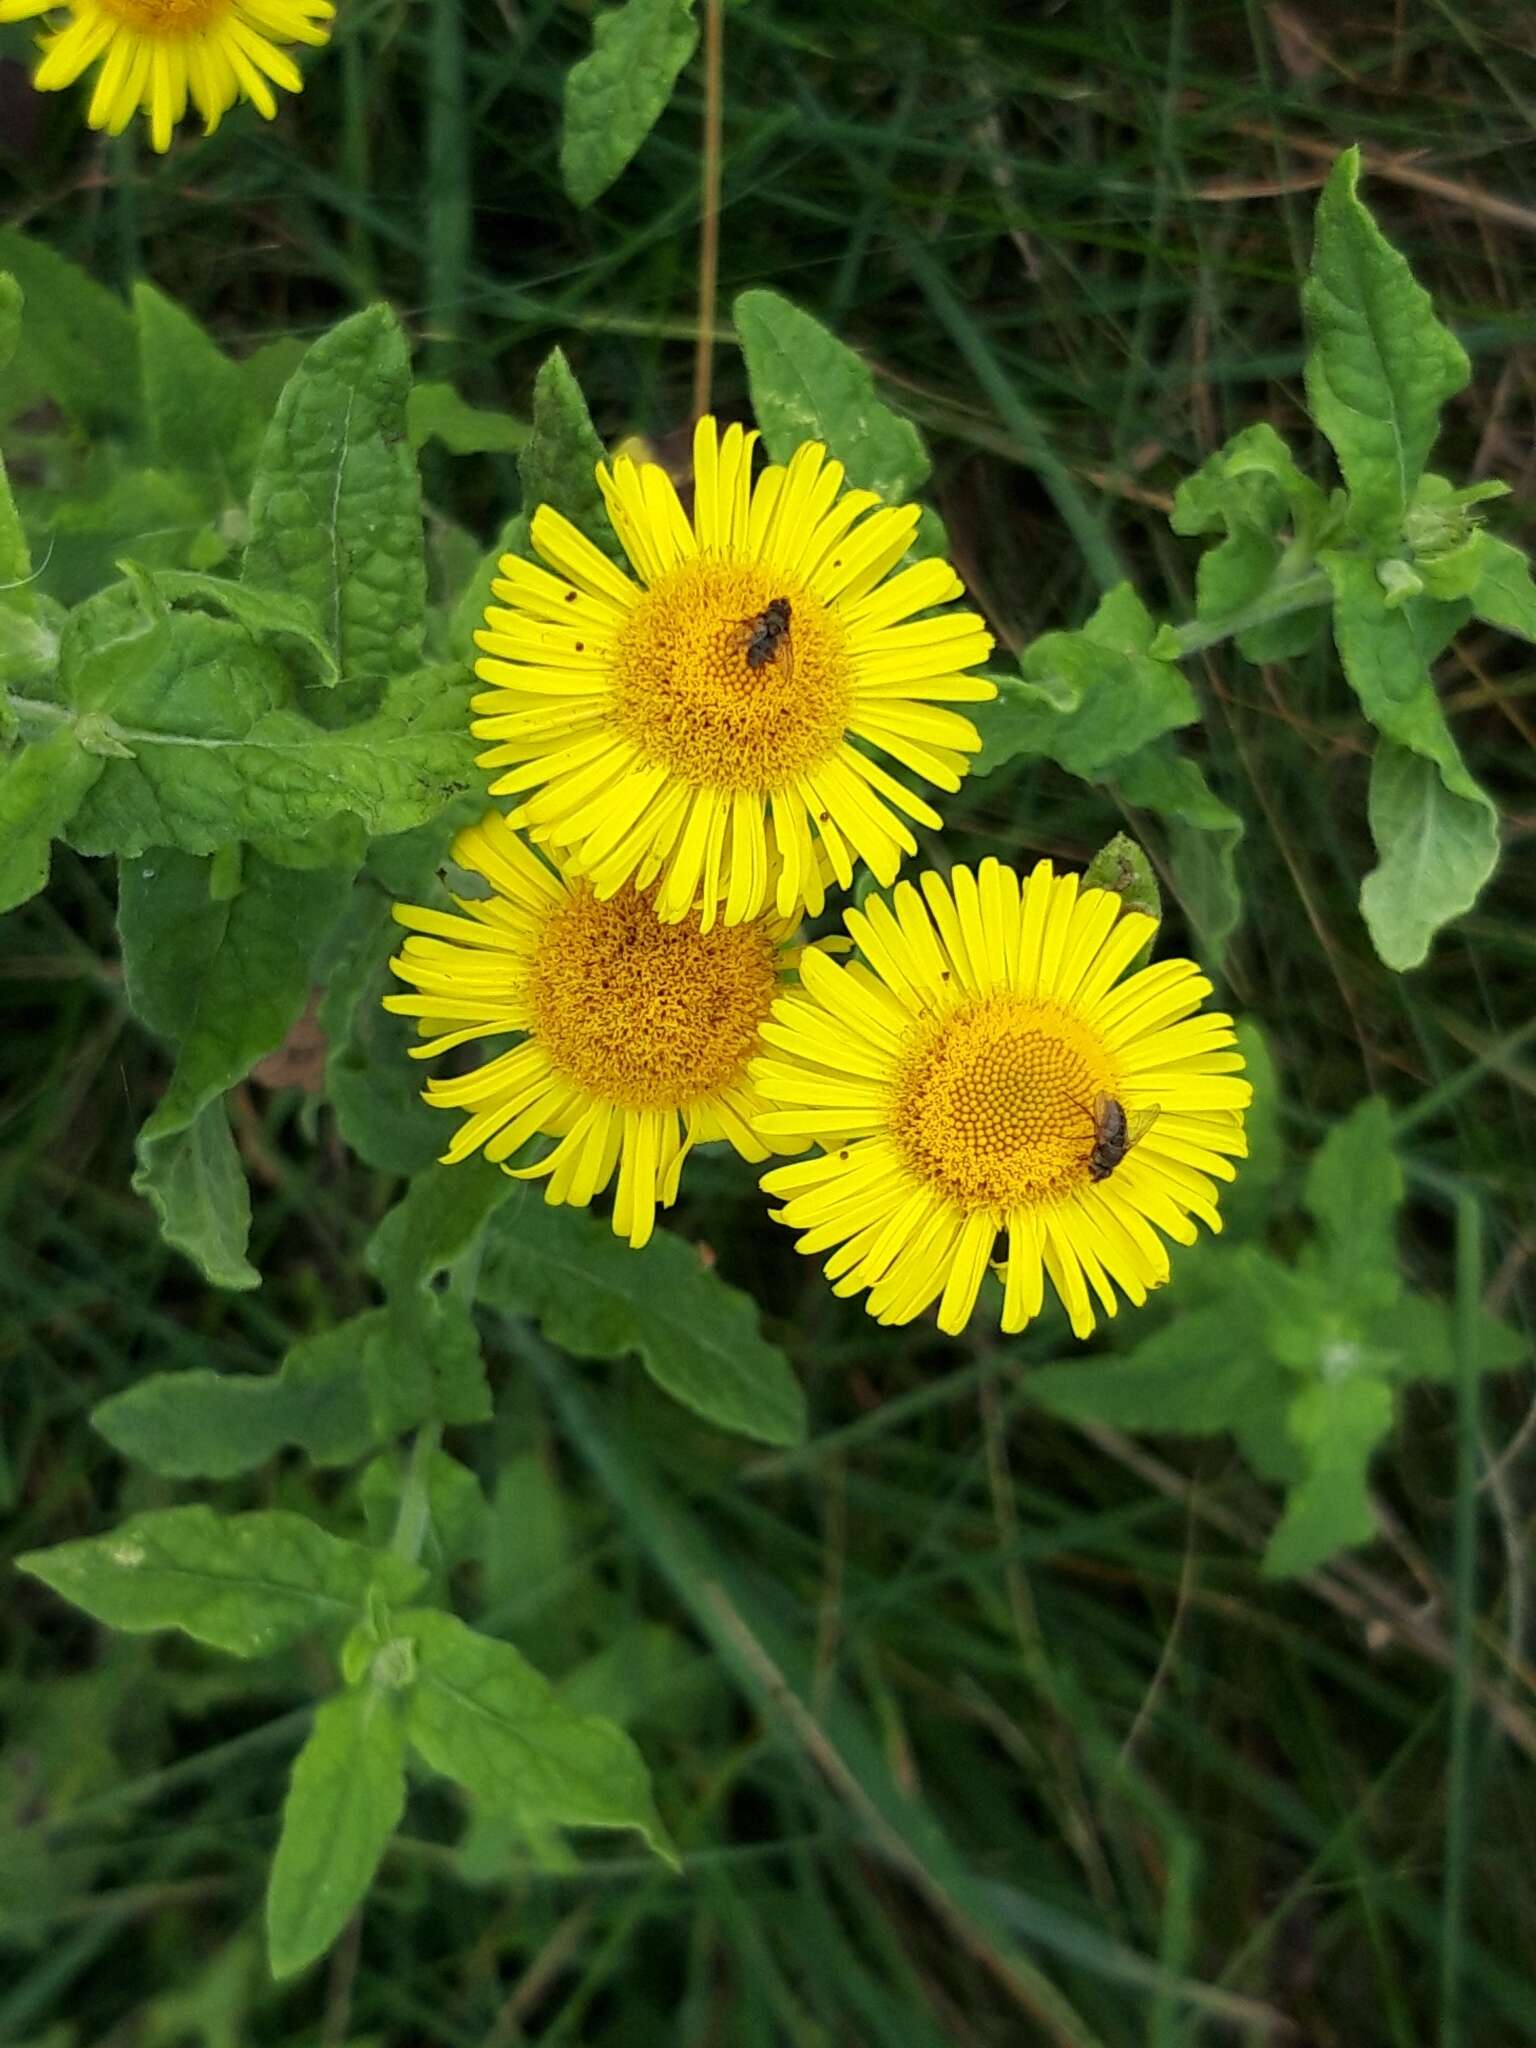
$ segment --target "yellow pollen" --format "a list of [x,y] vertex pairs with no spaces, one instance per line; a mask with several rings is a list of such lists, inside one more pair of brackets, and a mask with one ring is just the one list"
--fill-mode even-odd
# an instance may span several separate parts
[[1093,1103],[1100,1093],[1117,1094],[1116,1076],[1105,1049],[1079,1018],[1052,1003],[996,993],[976,1000],[928,1025],[906,1054],[895,1085],[891,1132],[912,1171],[967,1211],[1054,1202],[1087,1182],[1094,1135]]
[[103,10],[134,30],[149,37],[182,38],[203,32],[230,13],[231,0],[97,0]]
[[649,899],[628,888],[604,902],[580,884],[567,903],[545,920],[528,975],[534,1029],[556,1070],[591,1096],[630,1109],[681,1108],[742,1076],[777,991],[776,944],[763,921],[701,932],[694,924],[660,924]]
[[[849,713],[852,674],[844,630],[834,611],[793,581],[757,562],[728,562],[696,555],[679,564],[647,591],[626,617],[613,654],[614,713],[619,729],[651,759],[691,785],[760,793],[783,787],[825,758],[842,741]],[[755,623],[774,599],[787,599],[791,608],[787,642],[754,667],[746,658]]]

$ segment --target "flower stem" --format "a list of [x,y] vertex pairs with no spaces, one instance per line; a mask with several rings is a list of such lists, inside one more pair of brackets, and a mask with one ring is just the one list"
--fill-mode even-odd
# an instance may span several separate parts
[[391,1554],[412,1564],[419,1558],[430,1517],[428,1474],[440,1440],[442,1424],[434,1420],[423,1424],[417,1431],[412,1447],[390,1546]]
[[1310,565],[1303,572],[1275,582],[1248,606],[1223,618],[1209,621],[1193,620],[1175,629],[1178,645],[1176,650],[1170,650],[1170,658],[1179,660],[1248,631],[1302,611],[1318,608],[1331,602],[1332,586],[1326,571]]

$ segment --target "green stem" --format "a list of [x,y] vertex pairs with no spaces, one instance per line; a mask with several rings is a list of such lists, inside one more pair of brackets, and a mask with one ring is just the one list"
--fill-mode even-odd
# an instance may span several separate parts
[[1178,646],[1171,658],[1179,660],[1242,633],[1302,611],[1318,608],[1332,602],[1332,586],[1326,571],[1311,565],[1304,571],[1272,585],[1250,605],[1222,619],[1210,621],[1191,621],[1175,629]]
[[417,1431],[412,1447],[390,1547],[391,1554],[410,1564],[419,1558],[430,1517],[428,1474],[440,1441],[442,1424],[435,1420],[424,1423]]

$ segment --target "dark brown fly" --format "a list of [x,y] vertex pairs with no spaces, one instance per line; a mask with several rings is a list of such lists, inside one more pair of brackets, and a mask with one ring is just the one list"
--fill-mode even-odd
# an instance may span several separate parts
[[1148,1132],[1160,1113],[1159,1106],[1151,1106],[1128,1113],[1117,1099],[1105,1093],[1095,1097],[1091,1113],[1094,1129],[1094,1140],[1089,1159],[1089,1178],[1095,1183],[1104,1181],[1121,1165],[1127,1154]]
[[786,597],[775,597],[769,601],[760,613],[739,623],[747,632],[744,646],[745,660],[749,669],[756,671],[777,659],[782,651],[788,652],[791,618],[791,603]]

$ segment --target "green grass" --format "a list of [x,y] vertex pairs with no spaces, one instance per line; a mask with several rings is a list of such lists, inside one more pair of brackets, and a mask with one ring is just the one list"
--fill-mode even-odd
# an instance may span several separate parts
[[[746,1170],[701,1161],[678,1218],[758,1300],[807,1382],[816,1432],[807,1450],[766,1456],[697,1426],[623,1369],[572,1368],[521,1325],[488,1326],[499,1416],[458,1445],[494,1494],[494,1543],[464,1602],[630,1723],[653,1764],[685,1875],[586,1844],[578,1867],[462,1831],[447,1793],[421,1786],[361,1924],[320,1971],[274,1991],[255,1935],[286,1765],[326,1671],[301,1653],[245,1670],[164,1641],[110,1641],[33,1584],[8,1576],[0,1620],[0,2043],[517,2043],[927,2048],[927,2043],[1502,2048],[1536,2040],[1536,1752],[1524,1375],[1411,1400],[1376,1476],[1390,1537],[1294,1586],[1257,1576],[1275,1505],[1227,1448],[1086,1434],[1030,1409],[1028,1367],[1070,1353],[1064,1323],[1043,1320],[1019,1343],[876,1330],[767,1231]],[[1239,425],[1267,416],[1307,446],[1297,294],[1321,147],[1356,140],[1447,188],[1366,175],[1369,200],[1475,358],[1436,462],[1513,482],[1499,530],[1532,541],[1530,308],[1536,293],[1536,29],[1517,5],[1297,12],[1305,44],[1258,4],[837,8],[757,0],[728,12],[721,294],[771,284],[837,326],[929,434],[957,564],[1005,641],[1080,622],[1099,587],[1130,573],[1156,612],[1188,615],[1195,557],[1163,516],[1174,482]],[[386,294],[466,398],[521,413],[547,348],[566,347],[606,439],[642,430],[666,450],[686,420],[692,363],[701,82],[695,65],[637,163],[589,215],[568,207],[555,168],[560,83],[589,35],[583,13],[556,5],[346,0],[339,37],[273,129],[243,115],[166,159],[85,136],[73,94],[34,103],[10,65],[0,81],[6,214],[120,287],[147,273],[241,352]],[[1210,779],[1244,815],[1244,920],[1224,965],[1225,996],[1264,1028],[1280,1067],[1294,1158],[1368,1089],[1392,1100],[1411,1191],[1406,1253],[1416,1283],[1469,1311],[1481,1292],[1515,1321],[1530,1302],[1535,670],[1494,635],[1466,635],[1437,678],[1464,752],[1505,813],[1505,859],[1481,902],[1407,981],[1375,962],[1353,901],[1367,856],[1363,731],[1336,667],[1321,656],[1262,673],[1219,648],[1194,665]],[[132,1142],[165,1070],[121,1001],[108,870],[61,857],[53,886],[0,937],[0,1455],[8,1556],[171,1497],[91,1434],[89,1409],[151,1369],[267,1369],[292,1339],[368,1304],[359,1248],[396,1187],[356,1166],[299,1090],[242,1089],[235,1122],[255,1190],[259,1295],[218,1297],[161,1244],[128,1187]],[[1122,821],[1104,797],[1042,763],[969,787],[951,811],[950,852],[1085,860]],[[487,540],[516,498],[512,460],[432,452],[425,476],[437,512]],[[230,1491],[252,1506],[332,1500],[339,1482],[280,1465]],[[739,362],[721,345],[716,402],[746,409]]]

